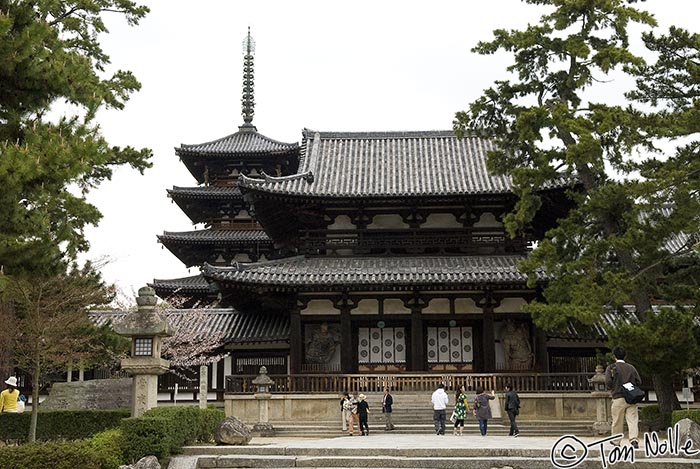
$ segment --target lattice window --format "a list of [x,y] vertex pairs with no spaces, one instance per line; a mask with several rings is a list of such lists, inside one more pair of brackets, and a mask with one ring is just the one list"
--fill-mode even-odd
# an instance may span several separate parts
[[359,328],[358,333],[358,361],[362,364],[383,364],[406,363],[406,339],[405,328],[399,327],[397,328]]
[[134,356],[153,356],[153,338],[134,338]]
[[473,332],[471,327],[428,327],[426,348],[428,363],[469,363],[473,362]]

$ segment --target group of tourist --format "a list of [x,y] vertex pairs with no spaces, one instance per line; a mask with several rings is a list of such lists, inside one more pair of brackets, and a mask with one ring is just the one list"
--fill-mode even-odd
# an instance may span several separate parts
[[[638,449],[638,409],[636,403],[630,403],[625,395],[625,388],[641,386],[641,379],[635,367],[625,362],[626,351],[621,347],[614,347],[613,352],[616,362],[608,367],[605,373],[607,386],[612,395],[612,435],[618,435],[623,433],[623,421],[627,421],[630,445]],[[492,418],[490,401],[495,399],[495,391],[488,393],[482,388],[477,388],[472,407],[470,407],[465,385],[461,385],[455,394],[455,402],[451,418],[454,435],[463,435],[464,423],[469,412],[478,420],[481,436],[487,436],[488,420]],[[354,391],[351,397],[347,392],[341,400],[341,409],[343,428],[350,436],[354,435],[354,428],[358,427],[359,434],[364,436],[369,435],[368,417],[369,407],[365,395]],[[436,435],[445,435],[446,411],[449,405],[449,398],[441,382],[432,396],[433,418]],[[520,399],[511,384],[506,384],[504,407],[510,422],[509,436],[518,437],[519,431],[516,420],[520,410]],[[392,421],[393,399],[389,389],[385,387],[382,399],[382,410],[385,422],[385,431],[393,431],[395,427]],[[620,439],[610,441],[612,445],[619,446]]]
[[[477,388],[471,412],[478,421],[481,435],[486,436],[488,420],[493,417],[489,401],[495,399],[495,392],[486,393],[483,388]],[[455,400],[454,409],[450,419],[453,424],[453,435],[463,435],[464,422],[470,410],[465,386],[463,385],[455,392]],[[442,382],[432,396],[432,402],[434,413],[434,419],[435,431],[437,435],[445,435],[446,411],[449,404],[449,398],[444,389]],[[519,430],[516,423],[516,417],[519,413],[520,403],[519,397],[510,384],[505,387],[506,395],[505,408],[510,420],[510,430],[509,435],[515,437],[519,436]]]
[[[360,436],[369,436],[368,416],[369,412],[369,405],[364,394],[354,391],[351,397],[349,393],[345,393],[340,403],[343,431],[347,431],[350,436],[354,436],[354,429],[357,425]],[[382,401],[382,409],[385,419],[385,431],[390,431],[395,429],[392,420],[392,412],[393,398],[389,391],[385,386]]]

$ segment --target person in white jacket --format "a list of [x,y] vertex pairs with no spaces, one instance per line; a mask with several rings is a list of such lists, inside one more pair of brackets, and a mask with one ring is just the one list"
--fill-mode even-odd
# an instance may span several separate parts
[[448,396],[444,390],[444,385],[441,383],[432,395],[432,403],[434,411],[434,420],[435,430],[437,435],[444,435],[445,433],[446,408],[449,400]]

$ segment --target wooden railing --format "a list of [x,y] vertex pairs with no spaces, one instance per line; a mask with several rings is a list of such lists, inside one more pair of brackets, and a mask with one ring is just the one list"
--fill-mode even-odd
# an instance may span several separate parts
[[[509,383],[519,392],[588,392],[592,390],[588,380],[593,374],[569,373],[509,373],[487,374],[406,374],[308,374],[286,375],[268,375],[274,382],[271,391],[275,393],[339,393],[348,391],[381,392],[385,386],[400,392],[424,392],[433,391],[441,383],[445,385],[446,390],[454,390],[463,384],[471,391],[481,388],[487,390],[501,390]],[[256,375],[235,375],[226,377],[226,393],[255,393],[255,387],[252,382]]]
[[346,230],[305,230],[302,234],[301,249],[308,254],[313,254],[323,250],[332,252],[350,249],[359,253],[370,254],[376,250],[383,252],[389,249],[453,249],[459,247],[468,253],[489,246],[497,248],[506,252],[521,251],[528,245],[522,238],[511,239],[502,228],[467,228],[456,230],[434,229],[424,228],[422,229],[368,229]]

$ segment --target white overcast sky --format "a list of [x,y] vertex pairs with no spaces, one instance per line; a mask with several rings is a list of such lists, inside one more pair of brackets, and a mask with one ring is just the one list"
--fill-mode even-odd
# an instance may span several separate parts
[[[98,117],[104,136],[114,145],[152,148],[154,165],[142,176],[130,169],[117,169],[114,178],[88,196],[105,216],[98,227],[87,230],[91,248],[86,258],[108,257],[112,261],[102,270],[106,281],[117,283],[127,295],[156,278],[174,278],[197,274],[198,268],[186,269],[176,257],[158,243],[156,236],[164,231],[195,230],[190,221],[167,196],[166,188],[197,185],[194,179],[173,152],[175,146],[211,141],[235,132],[242,123],[241,108],[243,54],[241,45],[249,25],[256,44],[255,67],[255,124],[261,134],[286,142],[300,142],[302,129],[346,131],[405,130],[450,130],[454,112],[462,110],[496,79],[504,78],[508,55],[481,56],[469,52],[477,41],[490,39],[495,28],[519,28],[536,21],[544,10],[515,0],[468,1],[360,0],[348,1],[240,0],[154,0],[144,2],[152,11],[137,27],[130,27],[117,15],[108,18],[109,34],[100,38],[114,68],[131,70],[143,85],[122,111],[102,111]],[[654,12],[663,30],[674,24],[694,30],[700,14],[700,2],[688,0],[651,0],[636,5]]]

